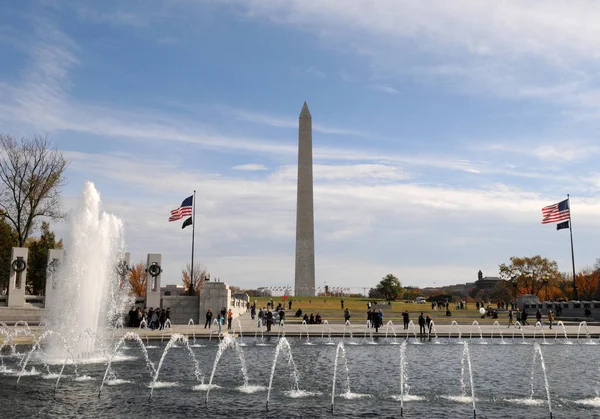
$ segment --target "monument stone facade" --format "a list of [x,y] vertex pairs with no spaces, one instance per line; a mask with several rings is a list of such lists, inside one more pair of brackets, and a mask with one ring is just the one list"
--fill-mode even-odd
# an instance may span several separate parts
[[299,116],[298,161],[297,198],[296,241],[295,270],[295,296],[315,296],[315,263],[314,238],[313,181],[312,140],[312,117],[305,101]]

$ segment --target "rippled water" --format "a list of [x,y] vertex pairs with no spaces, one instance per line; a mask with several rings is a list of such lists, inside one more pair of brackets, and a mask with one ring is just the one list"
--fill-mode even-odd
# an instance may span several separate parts
[[[276,340],[266,340],[267,346],[255,346],[252,338],[245,338],[243,350],[249,377],[249,386],[243,386],[238,355],[233,351],[226,351],[218,366],[207,405],[205,399],[208,381],[217,350],[217,342],[206,342],[204,347],[193,348],[205,378],[204,384],[195,380],[191,359],[183,348],[173,348],[167,356],[151,401],[149,385],[151,381],[139,348],[132,344],[124,349],[128,355],[112,365],[113,375],[98,398],[98,392],[106,365],[102,363],[78,364],[78,379],[72,366],[67,366],[58,390],[54,392],[55,380],[42,377],[49,374],[40,361],[33,361],[16,387],[19,357],[4,357],[5,368],[0,370],[0,417],[19,417],[170,418],[230,418],[400,417],[400,348],[382,338],[375,344],[346,345],[352,393],[344,393],[345,374],[338,369],[335,403],[331,414],[331,391],[335,348],[315,338],[311,346],[290,338],[292,353],[300,375],[299,391],[290,391],[293,383],[286,359],[280,359],[276,368],[268,411],[265,405]],[[549,418],[549,412],[541,366],[533,368],[533,399],[531,393],[533,346],[531,341],[526,344],[500,344],[496,342],[470,345],[477,418]],[[444,342],[440,344],[411,342],[406,349],[409,392],[404,398],[404,418],[473,418],[472,393],[461,394],[461,369],[462,345]],[[553,416],[557,418],[600,418],[600,400],[597,396],[600,358],[600,345],[567,345],[559,343],[542,346],[550,388]],[[148,350],[151,360],[157,364],[165,344],[152,343],[158,348]],[[53,377],[59,366],[49,365]]]

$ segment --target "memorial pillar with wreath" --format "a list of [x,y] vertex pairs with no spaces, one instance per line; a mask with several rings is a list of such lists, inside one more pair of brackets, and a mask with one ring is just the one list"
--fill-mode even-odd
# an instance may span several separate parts
[[161,264],[162,258],[162,254],[148,254],[147,259],[146,274],[147,272],[146,291],[146,308],[155,308],[160,307],[160,300],[161,298],[160,293],[162,268]]
[[12,249],[10,277],[9,278],[8,303],[8,307],[23,307],[25,303],[25,292],[27,268],[28,252],[28,248],[14,247]]

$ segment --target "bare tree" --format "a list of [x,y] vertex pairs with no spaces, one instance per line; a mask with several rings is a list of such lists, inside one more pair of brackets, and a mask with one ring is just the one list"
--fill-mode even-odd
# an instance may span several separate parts
[[[194,266],[193,280],[194,284],[194,294],[198,296],[200,292],[208,275],[207,268],[202,265]],[[189,293],[190,283],[190,279],[191,265],[189,262],[182,271],[182,281],[184,285],[186,292]]]
[[61,211],[60,200],[60,189],[65,183],[64,172],[68,164],[62,153],[51,147],[51,141],[46,137],[35,136],[18,140],[8,135],[0,134],[0,212],[14,228],[16,232],[19,246],[23,246],[28,237],[36,227],[36,223],[40,217],[47,217],[51,219],[57,219],[64,218],[65,214]]

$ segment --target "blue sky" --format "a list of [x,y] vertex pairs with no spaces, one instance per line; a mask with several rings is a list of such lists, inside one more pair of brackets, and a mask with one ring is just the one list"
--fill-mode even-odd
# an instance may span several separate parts
[[[541,208],[571,196],[577,268],[591,266],[600,255],[595,234],[600,225],[599,124],[600,4],[592,0],[499,2],[467,0],[419,2],[399,0],[355,1],[238,0],[90,1],[33,0],[20,2],[3,1],[0,24],[0,131],[17,136],[48,134],[71,161],[63,203],[71,210],[86,180],[94,181],[102,196],[104,209],[124,218],[126,243],[134,261],[142,260],[148,252],[163,253],[166,283],[179,283],[181,269],[189,259],[190,231],[167,221],[169,212],[196,188],[198,196],[196,258],[223,281],[244,287],[293,285],[294,268],[297,118],[306,99],[313,117],[317,286],[373,287],[386,273],[395,273],[405,285],[430,286],[474,281],[479,269],[491,277],[508,257],[541,255],[557,260],[562,271],[571,271],[568,231],[541,224]],[[55,231],[64,235],[66,224],[55,224]]]

